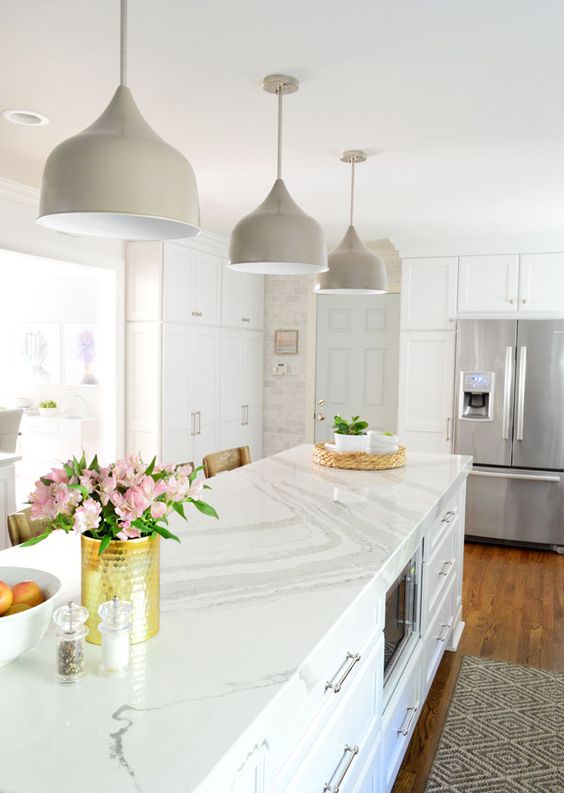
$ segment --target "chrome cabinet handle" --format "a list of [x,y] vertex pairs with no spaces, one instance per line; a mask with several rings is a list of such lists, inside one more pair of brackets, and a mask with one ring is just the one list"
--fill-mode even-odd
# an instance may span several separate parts
[[525,304],[529,301],[528,300],[527,298],[523,298],[519,301],[523,304]]
[[517,390],[517,408],[516,431],[516,440],[523,441],[524,423],[525,391],[526,381],[527,355],[527,346],[521,346],[519,356],[519,372]]
[[404,722],[401,726],[397,731],[397,736],[407,736],[408,734],[416,714],[418,707],[416,706],[411,706],[406,708],[407,712]]
[[243,426],[244,426],[244,405],[241,405],[241,412],[240,425]]
[[451,523],[455,516],[456,516],[456,512],[452,510],[448,510],[442,517],[440,522],[443,523],[447,523],[447,524]]
[[513,365],[514,355],[512,346],[506,346],[504,382],[503,404],[502,423],[502,440],[509,440],[510,406],[511,395],[513,388]]
[[249,323],[251,321],[249,317],[241,317],[241,322],[245,323]]
[[194,434],[197,435],[201,435],[201,412],[197,411],[194,415],[198,417],[198,422],[197,429]]
[[249,423],[249,405],[247,404],[243,407],[245,407],[245,425],[248,425]]
[[559,483],[561,480],[560,476],[552,475],[534,475],[511,473],[503,473],[475,470],[470,470],[470,475],[475,476],[491,478],[516,479],[519,480],[538,481]]
[[202,317],[203,315],[203,313],[198,311],[192,311],[192,316],[197,317]]
[[324,784],[323,789],[324,793],[339,793],[342,785],[359,750],[359,746],[350,746],[347,744],[344,748],[343,758],[339,762],[332,778],[338,773],[339,768],[344,760],[346,759],[346,763],[338,779],[335,784],[327,783]]
[[517,303],[517,298],[509,298],[508,301],[510,304],[514,304]]
[[191,436],[195,436],[195,414],[193,411],[190,415],[191,419]]
[[[336,694],[341,691],[342,686],[356,664],[360,661],[361,657],[359,653],[352,654],[354,653],[347,652],[345,660],[333,678],[325,684],[325,691],[331,690]],[[337,680],[334,678],[338,676]]]
[[449,417],[447,417],[446,424],[446,441],[450,441],[450,426],[451,418]]
[[441,642],[445,642],[449,632],[450,632],[450,623],[442,623],[441,626],[441,630],[440,634],[436,638],[436,640]]
[[443,563],[443,564],[441,569],[438,574],[440,576],[448,576],[449,573],[451,568],[454,563],[452,560],[448,560]]

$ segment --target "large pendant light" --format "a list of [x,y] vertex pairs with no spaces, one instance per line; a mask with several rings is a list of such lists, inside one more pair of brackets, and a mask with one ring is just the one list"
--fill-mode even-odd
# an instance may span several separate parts
[[229,268],[240,272],[259,274],[313,274],[327,270],[326,244],[322,227],[312,218],[304,213],[291,197],[281,176],[282,118],[282,96],[298,91],[299,83],[296,78],[274,74],[263,79],[263,90],[276,95],[278,100],[278,145],[277,178],[269,194],[261,205],[236,225],[231,236],[229,256]]
[[118,238],[129,240],[160,240],[193,236],[199,233],[199,205],[196,181],[191,165],[181,153],[161,139],[143,118],[126,83],[127,0],[121,0],[120,83],[108,107],[90,127],[59,144],[50,154],[44,167],[38,223],[48,228],[73,234]]
[[387,292],[387,275],[384,262],[362,242],[353,224],[355,177],[355,165],[366,160],[364,152],[350,149],[342,154],[341,161],[351,164],[351,181],[350,224],[344,237],[337,247],[330,252],[328,258],[329,270],[316,278],[315,289],[316,293],[339,294],[381,294]]

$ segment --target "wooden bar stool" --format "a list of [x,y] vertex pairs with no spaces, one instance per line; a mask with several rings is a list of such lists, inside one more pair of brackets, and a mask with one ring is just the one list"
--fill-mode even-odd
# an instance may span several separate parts
[[49,523],[48,519],[39,519],[35,520],[31,518],[31,509],[28,508],[18,512],[8,515],[7,519],[8,527],[8,531],[12,545],[15,546],[41,534],[45,531]]
[[210,478],[221,472],[232,470],[251,463],[250,451],[248,446],[235,448],[221,451],[206,455],[203,459],[203,467],[206,478]]

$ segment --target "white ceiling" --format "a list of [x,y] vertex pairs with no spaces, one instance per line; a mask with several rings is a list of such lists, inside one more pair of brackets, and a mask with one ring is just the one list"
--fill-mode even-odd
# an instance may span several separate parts
[[[275,168],[275,99],[259,90],[260,77],[273,71],[293,74],[302,81],[300,92],[286,99],[284,177],[297,203],[324,224],[331,245],[345,232],[348,203],[348,168],[337,160],[343,148],[363,148],[374,156],[358,168],[357,228],[365,240],[430,235],[564,232],[564,2],[558,0],[365,0],[345,3],[332,0],[287,0],[283,5],[259,0],[129,0],[129,84],[144,115],[154,129],[188,157],[196,172],[200,190],[203,227],[223,233],[264,198],[273,181]],[[118,81],[118,0],[2,0],[0,7],[0,107],[32,108],[50,115],[51,125],[38,128],[17,127],[0,120],[0,176],[39,187],[43,160],[56,143],[90,124],[108,102]]]

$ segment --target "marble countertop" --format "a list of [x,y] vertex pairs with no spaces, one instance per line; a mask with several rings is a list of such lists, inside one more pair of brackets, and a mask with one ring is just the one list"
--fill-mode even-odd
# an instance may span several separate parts
[[21,460],[21,456],[15,453],[0,452],[0,466],[6,466],[14,463]]
[[[220,515],[219,523],[194,513],[188,526],[176,526],[183,544],[162,543],[161,632],[153,640],[133,647],[129,677],[111,681],[96,675],[101,649],[88,645],[89,678],[79,686],[63,687],[54,683],[55,642],[50,632],[36,649],[0,670],[0,793],[71,793],[78,789],[85,793],[196,793],[213,768],[299,669],[304,660],[375,575],[390,578],[420,540],[420,524],[445,493],[458,487],[470,469],[471,457],[410,453],[406,468],[380,472],[344,471],[319,467],[311,462],[311,446],[302,446],[212,479],[208,498]],[[0,551],[0,565],[21,565],[46,569],[63,579],[63,597],[78,596],[80,571],[78,538],[57,534],[37,546]]]

